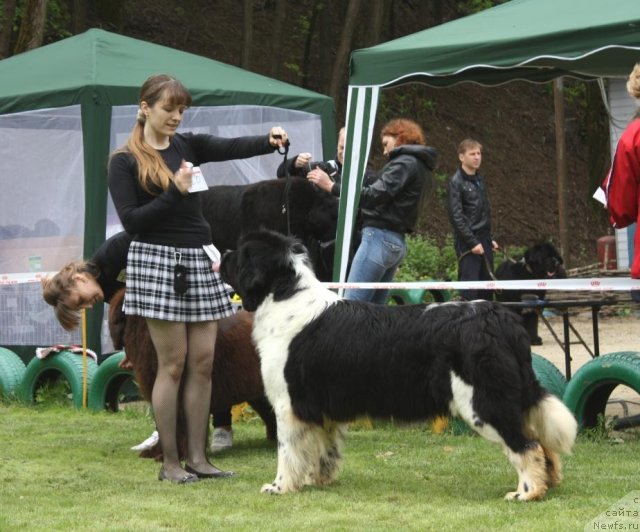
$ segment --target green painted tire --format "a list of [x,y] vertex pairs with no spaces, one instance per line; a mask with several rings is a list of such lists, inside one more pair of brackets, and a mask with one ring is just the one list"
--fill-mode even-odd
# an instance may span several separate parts
[[16,353],[4,348],[0,348],[0,394],[8,396],[17,394],[18,390],[23,378],[26,368],[24,363]]
[[554,364],[542,356],[532,352],[532,366],[538,380],[543,387],[550,393],[561,399],[563,399],[567,384],[566,378]]
[[119,411],[120,396],[124,395],[129,397],[133,395],[139,396],[134,381],[134,375],[132,371],[120,368],[119,364],[125,356],[125,352],[121,351],[111,355],[102,362],[98,367],[93,377],[89,395],[89,407],[95,410],[102,410],[106,409],[115,412]]
[[625,385],[640,393],[640,352],[632,351],[624,351],[607,354],[591,360],[584,365],[577,371],[568,384],[563,397],[563,401],[574,414],[581,428],[597,426],[599,414],[604,414],[608,399],[613,389],[619,385]]
[[446,302],[451,299],[451,294],[446,290],[431,289],[429,290],[418,288],[413,289],[392,289],[389,293],[388,301],[392,301],[396,304],[400,305],[409,304],[421,304],[425,303],[425,296],[429,293],[433,299],[434,302],[439,303]]
[[[20,388],[22,400],[28,403],[34,403],[36,391],[45,383],[63,378],[69,383],[74,405],[78,408],[82,408],[84,372],[82,356],[68,351],[62,351],[56,354],[52,354],[43,359],[33,358],[27,366]],[[96,362],[91,358],[87,356],[87,378],[88,394],[90,393],[92,380],[97,368]]]

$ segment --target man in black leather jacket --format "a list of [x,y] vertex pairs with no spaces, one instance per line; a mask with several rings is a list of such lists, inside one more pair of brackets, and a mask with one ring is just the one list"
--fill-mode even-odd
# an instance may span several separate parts
[[[490,280],[493,270],[493,252],[499,248],[491,233],[491,219],[490,206],[482,177],[478,172],[482,159],[482,146],[477,140],[465,139],[459,144],[458,153],[461,166],[449,180],[447,191],[447,206],[450,221],[454,231],[454,244],[459,263],[458,267],[459,281]],[[492,300],[491,290],[460,290],[460,296],[465,300],[483,299]]]

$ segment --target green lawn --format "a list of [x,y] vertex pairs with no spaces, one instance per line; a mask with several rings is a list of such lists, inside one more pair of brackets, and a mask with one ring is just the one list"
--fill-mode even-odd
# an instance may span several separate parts
[[79,411],[69,407],[25,406],[8,400],[0,404],[0,530],[354,530],[583,530],[588,522],[634,490],[640,490],[640,438],[635,433],[625,440],[580,437],[573,455],[564,459],[565,481],[538,503],[504,502],[503,495],[516,487],[516,474],[499,449],[482,439],[470,435],[432,434],[427,425],[398,427],[390,423],[375,423],[373,430],[357,424],[347,436],[342,469],[335,484],[278,497],[259,494],[261,484],[272,481],[276,470],[276,445],[265,441],[262,423],[256,419],[235,423],[235,448],[213,460],[217,466],[238,472],[235,478],[178,486],[156,480],[160,464],[139,458],[129,447],[147,437],[154,424],[141,408],[115,413]]

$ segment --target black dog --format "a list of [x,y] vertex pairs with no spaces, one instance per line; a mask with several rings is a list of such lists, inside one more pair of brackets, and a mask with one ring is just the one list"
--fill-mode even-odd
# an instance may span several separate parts
[[[557,249],[549,242],[535,245],[525,251],[524,256],[516,260],[508,260],[500,264],[494,274],[498,280],[566,279],[566,274],[563,264],[563,260]],[[502,302],[519,302],[524,300],[536,298],[543,301],[546,294],[546,290],[503,290],[496,292],[496,298]],[[514,310],[522,315],[524,325],[530,337],[532,345],[541,345],[542,341],[538,334],[539,309],[527,309],[519,308]]]
[[236,251],[225,253],[219,266],[222,279],[236,288],[247,310],[255,311],[252,336],[260,357],[263,382],[277,419],[278,467],[274,482],[263,485],[262,492],[277,494],[296,491],[306,484],[325,485],[335,480],[340,460],[341,448],[347,423],[360,415],[407,420],[422,420],[451,413],[459,415],[480,435],[501,445],[519,477],[517,490],[507,494],[506,499],[523,501],[541,499],[549,487],[559,484],[561,477],[558,453],[569,452],[576,436],[577,424],[570,411],[558,398],[545,392],[533,373],[529,340],[518,316],[500,304],[484,301],[430,305],[387,306],[343,300],[322,285],[314,275],[306,249],[297,240],[271,231],[261,231],[243,236]]
[[333,263],[338,215],[338,199],[317,187],[305,178],[291,177],[287,179],[272,179],[246,185],[224,186],[213,186],[201,193],[204,215],[212,230],[213,243],[219,250],[236,249],[238,239],[244,233],[263,228],[294,236],[302,240],[309,251],[318,278],[324,281],[332,280]]

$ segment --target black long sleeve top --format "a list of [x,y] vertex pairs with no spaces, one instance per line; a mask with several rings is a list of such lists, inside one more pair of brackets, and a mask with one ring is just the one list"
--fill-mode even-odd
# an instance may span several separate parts
[[[211,230],[202,213],[200,193],[182,194],[172,181],[166,190],[157,189],[148,194],[142,187],[138,178],[138,165],[133,155],[125,150],[114,154],[110,160],[108,172],[110,193],[122,224],[126,230],[135,240],[148,243],[181,247],[198,247],[211,242]],[[270,144],[267,135],[232,138],[223,138],[205,134],[177,133],[171,138],[169,147],[158,151],[173,174],[179,169],[182,161],[190,162],[195,166],[208,162],[247,158],[253,156],[271,153],[275,150]]]

